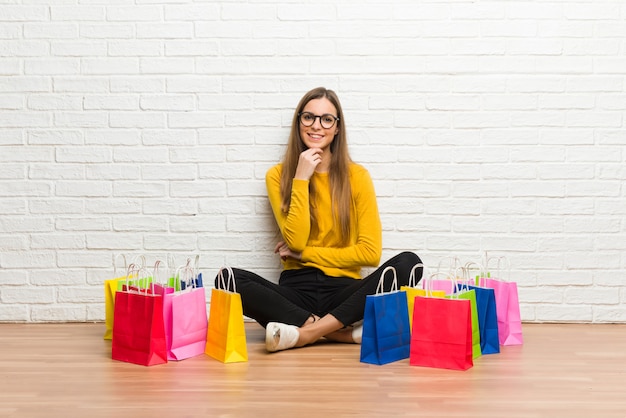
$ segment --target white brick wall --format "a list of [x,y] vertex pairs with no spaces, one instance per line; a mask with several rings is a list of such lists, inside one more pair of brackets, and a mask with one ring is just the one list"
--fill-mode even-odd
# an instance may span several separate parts
[[88,321],[104,319],[102,280],[111,276],[115,253],[200,253],[207,283],[222,264],[248,268],[275,279],[278,265],[271,251],[276,237],[264,190],[263,174],[282,154],[294,105],[306,90],[321,85],[337,90],[344,104],[353,158],[370,169],[377,189],[384,228],[384,257],[406,249],[416,251],[432,269],[447,255],[476,260],[485,250],[511,259],[511,277],[518,282],[523,318],[528,321],[626,322],[626,3],[614,0],[492,1],[323,1],[301,4],[287,0],[228,1],[158,0],[132,5],[107,1],[0,1],[0,97],[0,321]]

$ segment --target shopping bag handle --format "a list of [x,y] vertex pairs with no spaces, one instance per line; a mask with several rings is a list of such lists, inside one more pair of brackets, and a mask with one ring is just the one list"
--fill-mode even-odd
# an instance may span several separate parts
[[[458,299],[458,292],[457,293],[458,286],[456,278],[456,275],[448,273],[441,272],[437,272],[430,275],[425,284],[426,288],[426,295],[432,298],[432,285],[431,281],[436,279],[435,278],[439,276],[443,276],[446,280],[450,280],[452,287],[452,292],[448,297]],[[457,295],[455,298],[454,295]]]
[[466,277],[467,269],[461,266],[456,268],[452,278],[455,282],[455,288],[454,286],[455,293],[460,290],[469,291],[469,277]]
[[155,283],[159,284],[163,286],[167,286],[167,280],[161,281],[160,279],[161,273],[160,268],[162,264],[161,260],[157,259],[155,262],[153,269],[153,277],[152,286]]
[[[486,274],[483,265],[477,262],[473,261],[469,261],[464,265],[465,271],[465,279],[469,281],[473,281],[475,285],[478,285],[480,278]],[[479,273],[473,278],[471,273],[476,269]]]
[[119,277],[117,275],[117,262],[120,256],[123,258],[124,266],[124,271],[126,272],[128,268],[127,261],[125,254],[121,253],[119,253],[115,255],[113,265],[114,269],[114,273],[113,277],[115,278]]
[[416,282],[415,273],[416,269],[420,267],[422,268],[422,275],[420,279],[426,277],[427,275],[427,270],[426,266],[422,263],[416,263],[412,268],[410,272],[408,283],[408,287],[415,288],[417,288],[418,283]]
[[[233,293],[236,293],[236,283],[234,278],[234,274],[232,268],[228,266],[225,266],[219,269],[218,278],[216,282],[218,289],[229,291],[229,284],[232,283]],[[226,270],[229,276],[227,280],[224,277],[224,270]]]
[[[199,260],[200,256],[201,255],[197,254],[195,256],[193,268],[193,274],[194,288],[196,284],[196,280],[194,280],[198,277],[199,273]],[[188,264],[190,263],[191,259],[188,259]]]
[[[485,254],[486,258],[485,268],[486,276],[491,278],[491,273],[490,275],[489,269],[490,261],[497,260],[496,271],[496,279],[503,281],[510,281],[510,277],[511,265],[509,259],[505,256],[498,256],[488,257],[486,252]],[[502,272],[505,268],[500,266],[505,263],[507,270],[507,279],[504,278]]]
[[174,279],[174,287],[176,290],[176,282],[180,283],[179,284],[179,288],[182,288],[181,283],[185,282],[185,289],[180,291],[182,292],[189,291],[195,287],[193,273],[193,269],[187,264],[178,267],[175,274]]
[[397,280],[397,276],[396,269],[392,266],[387,266],[382,272],[377,286],[376,293],[377,294],[385,293],[384,292],[384,283],[385,275],[387,271],[392,271],[393,273],[393,278],[392,285],[390,290],[390,294],[392,292],[398,291]]
[[[152,289],[144,288],[140,285],[144,279],[148,283],[150,275],[148,271],[143,267],[138,267],[136,264],[132,263],[128,266],[126,277],[125,280],[125,284],[126,292],[131,293],[145,294],[152,293]],[[129,278],[133,277],[136,279],[137,285],[134,290],[132,286],[129,286]]]
[[422,282],[422,287],[425,292],[425,296],[428,297],[434,297],[432,291],[433,293],[432,282],[436,276],[445,276],[446,279],[449,279],[451,277],[447,274],[442,272],[437,272],[423,277]]
[[[139,265],[139,269],[140,268],[145,268],[146,266],[146,259],[145,255],[136,255],[133,259],[132,264],[138,265]],[[137,261],[141,261],[141,263],[139,264],[137,262]]]
[[437,272],[441,272],[442,267],[442,263],[446,260],[450,260],[450,265],[448,269],[448,272],[452,272],[461,265],[460,259],[458,257],[454,256],[448,256],[450,257],[445,257],[441,259],[440,260],[437,267]]

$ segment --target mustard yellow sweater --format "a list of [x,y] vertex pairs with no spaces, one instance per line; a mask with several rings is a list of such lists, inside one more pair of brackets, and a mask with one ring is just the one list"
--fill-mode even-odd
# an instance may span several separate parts
[[[294,179],[291,192],[291,202],[288,213],[281,211],[280,178],[283,164],[276,165],[267,171],[266,184],[270,203],[283,239],[291,250],[302,254],[301,260],[289,259],[283,262],[283,268],[287,270],[314,267],[319,269],[329,276],[340,277],[361,278],[361,266],[379,266],[382,250],[382,230],[373,183],[368,171],[360,165],[352,163],[350,167],[350,178],[352,193],[352,206],[351,229],[355,231],[348,246],[339,247],[339,230],[333,223],[328,173],[316,173],[307,181]],[[315,208],[317,208],[318,224],[317,231],[312,232],[310,223],[309,182],[315,182],[316,194]]]

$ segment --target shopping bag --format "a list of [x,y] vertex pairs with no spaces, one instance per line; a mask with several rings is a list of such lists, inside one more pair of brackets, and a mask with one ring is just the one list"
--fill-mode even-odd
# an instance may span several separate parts
[[[467,277],[468,268],[460,265],[458,259],[453,258],[454,262],[457,267],[452,270],[448,270],[447,272],[439,271],[429,278],[429,286],[435,289],[444,291],[447,297],[451,297],[470,300],[471,308],[472,341],[473,353],[473,358],[477,358],[481,356],[480,333],[480,326],[479,328],[477,305],[475,292],[469,289],[470,283],[475,285],[475,282]],[[440,276],[444,276],[446,279],[435,279]]]
[[466,299],[427,297],[418,296],[415,298],[414,311],[413,330],[411,336],[409,365],[457,370],[467,370],[473,366],[472,334],[471,319],[471,302]]
[[[203,284],[202,274],[199,270],[199,255],[195,255],[193,265],[191,256],[187,257],[185,262],[181,265],[176,264],[176,259],[173,254],[168,254],[168,265],[170,268],[170,274],[167,283],[168,287],[173,287],[176,291],[185,290],[188,285],[192,285],[195,287],[204,287]],[[193,273],[193,279],[180,280],[177,276],[178,272],[181,267],[188,269],[192,269]]]
[[[475,263],[469,262],[462,266],[460,259],[456,257],[448,257],[441,260],[438,265],[437,270],[433,277],[429,280],[431,290],[442,291],[447,295],[450,295],[456,292],[455,284],[475,285],[476,281],[468,276],[467,273]],[[449,263],[446,268],[445,261]],[[454,278],[454,281],[449,279]],[[442,276],[445,278],[438,278]]]
[[[431,297],[428,293],[424,296],[415,297],[413,316],[414,316],[410,347],[410,365],[458,370],[467,370],[473,366],[473,353],[471,311],[471,302],[467,299],[457,299],[458,294],[453,292],[452,296],[438,297]],[[430,288],[430,282],[443,275],[447,275],[447,280],[452,282],[453,288],[457,287],[456,274],[438,272],[423,279],[424,286]]]
[[[241,298],[240,294],[236,293],[236,288],[234,274],[230,267],[220,269],[216,283],[217,287],[212,289],[205,350],[206,354],[224,363],[243,362],[248,360],[247,346]],[[229,273],[228,284],[224,277],[224,269]],[[232,292],[227,289],[232,282]]]
[[454,256],[446,257],[439,260],[435,273],[428,276],[429,288],[434,291],[443,291],[447,295],[455,294],[455,281],[451,280],[454,276],[456,280],[460,279],[456,276],[457,272],[461,267],[461,262],[459,258]]
[[[126,258],[124,254],[116,254],[113,265],[114,269],[113,278],[104,281],[105,307],[105,332],[103,338],[106,340],[112,340],[112,335],[114,315],[115,294],[120,284],[127,281],[128,271],[127,273],[128,267]],[[124,271],[126,275],[118,276],[117,269],[117,261],[119,257],[122,257],[124,262]]]
[[155,280],[152,284],[151,288],[154,293],[162,296],[163,300],[163,316],[167,356],[168,360],[176,360],[175,356],[171,354],[172,336],[172,301],[175,288],[161,282],[160,278],[160,274],[158,270],[160,264],[160,260],[155,263],[154,275]]
[[163,296],[141,290],[118,290],[115,294],[115,307],[112,340],[112,359],[147,366],[162,364],[167,362],[166,344],[163,320]]
[[[381,365],[408,358],[410,345],[410,334],[406,292],[397,290],[396,269],[390,266],[384,269],[379,280],[376,294],[366,296],[363,324],[363,330],[360,357],[360,361],[365,363]],[[385,274],[389,271],[393,272],[393,280],[390,292],[384,293],[384,286]]]
[[[523,340],[522,327],[520,310],[517,283],[503,279],[500,267],[501,261],[505,261],[508,265],[508,260],[504,257],[498,257],[498,278],[485,277],[480,279],[481,285],[488,288],[492,288],[494,292],[498,325],[498,333],[500,345],[523,345]],[[490,259],[487,259],[486,265],[488,269]]]
[[446,297],[451,297],[459,299],[465,299],[470,301],[471,324],[472,336],[472,346],[473,358],[476,359],[482,355],[480,335],[480,330],[476,297],[476,291],[469,289],[467,285],[456,285],[460,288],[455,294]]
[[203,282],[202,273],[196,273],[188,282],[182,281],[180,283],[180,290],[184,290],[189,286],[195,287],[196,288],[200,288],[204,287]]
[[[417,263],[412,269],[410,273],[408,284],[407,286],[401,286],[400,290],[405,291],[407,296],[407,307],[408,311],[407,313],[409,320],[409,330],[412,331],[414,300],[416,296],[425,296],[428,291],[429,295],[435,297],[441,297],[445,296],[445,291],[441,290],[434,290],[422,288],[417,288],[419,279],[415,280],[415,272],[417,268],[422,268],[422,275],[420,278],[425,276],[426,272],[425,266],[421,263]],[[423,285],[431,282],[426,280],[422,281]]]
[[174,288],[164,284],[158,283],[152,283],[152,290],[154,294],[161,295],[163,300],[162,305],[165,340],[166,340],[166,348],[168,360],[177,360],[174,356],[170,354],[170,350],[172,342],[172,298],[175,291]]
[[476,304],[478,316],[478,324],[480,331],[480,346],[482,354],[494,354],[500,352],[496,306],[494,289],[476,286],[468,286],[475,292],[476,300]]
[[187,283],[183,290],[177,292],[173,292],[166,296],[170,303],[169,338],[167,347],[168,351],[168,360],[181,360],[203,354],[206,348],[207,328],[208,324],[206,306],[205,292],[203,287],[195,287],[196,282],[192,269],[184,269],[180,272],[181,282]]

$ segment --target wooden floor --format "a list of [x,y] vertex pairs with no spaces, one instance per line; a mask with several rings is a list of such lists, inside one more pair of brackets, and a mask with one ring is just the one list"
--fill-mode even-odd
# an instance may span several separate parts
[[265,353],[263,328],[250,322],[247,326],[249,362],[224,365],[205,355],[159,366],[146,367],[110,360],[110,341],[101,340],[104,324],[0,324],[0,417],[230,417],[519,417],[626,417],[626,325],[548,324],[524,324],[524,346],[504,347],[501,353],[478,358],[473,368],[464,372],[413,367],[405,360],[382,366],[359,363],[359,346],[329,343],[272,354]]

